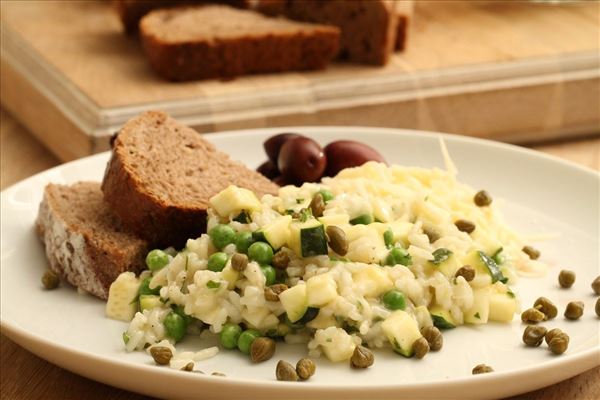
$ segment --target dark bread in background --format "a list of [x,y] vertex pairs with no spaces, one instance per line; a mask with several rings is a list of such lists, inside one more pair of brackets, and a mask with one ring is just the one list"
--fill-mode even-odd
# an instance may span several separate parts
[[187,5],[198,5],[214,3],[228,4],[235,7],[244,8],[248,7],[250,0],[113,0],[114,6],[122,22],[125,32],[129,34],[134,33],[138,31],[138,25],[141,18],[149,12],[155,9],[173,7]]
[[140,22],[140,35],[145,52],[153,69],[165,79],[176,81],[215,78],[228,78],[246,74],[320,69],[324,68],[337,55],[339,43],[339,29],[335,27],[292,21],[281,18],[271,18],[250,10],[241,10],[225,6],[210,5],[197,7],[161,9],[150,12]]
[[105,200],[125,225],[147,240],[154,246],[166,247],[171,245],[182,247],[188,238],[195,238],[205,231],[207,210],[210,198],[230,185],[236,185],[254,191],[259,198],[265,193],[276,194],[279,187],[258,173],[235,161],[202,138],[201,134],[169,117],[166,113],[150,111],[133,118],[124,125],[115,140],[112,155],[105,172],[102,188]]
[[334,25],[341,29],[341,37],[339,58],[355,62],[376,65],[386,65],[397,44],[396,37],[398,33],[398,16],[394,0],[260,0],[256,5],[257,10],[268,15],[282,15],[295,20]]

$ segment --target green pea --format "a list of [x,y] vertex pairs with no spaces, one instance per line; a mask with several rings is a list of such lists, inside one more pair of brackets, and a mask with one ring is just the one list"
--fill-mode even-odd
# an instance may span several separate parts
[[397,290],[391,290],[384,294],[382,299],[385,306],[386,307],[391,310],[404,310],[406,307],[406,302],[403,293]]
[[351,225],[360,225],[358,224],[368,225],[374,222],[374,219],[372,215],[368,214],[363,214],[349,221]]
[[325,203],[326,203],[334,198],[334,196],[332,192],[326,189],[321,189],[319,192],[321,195]]
[[174,312],[170,312],[165,318],[163,322],[165,329],[166,334],[177,342],[182,339],[185,335],[186,331],[186,324],[184,318]]
[[277,275],[276,271],[272,266],[268,265],[260,265],[260,269],[261,269],[266,278],[266,282],[265,284],[266,286],[270,286],[274,284],[276,280],[276,275]]
[[222,329],[219,335],[221,343],[226,349],[232,349],[237,348],[238,340],[242,332],[241,326],[234,324],[225,324]]
[[242,332],[239,336],[237,342],[237,346],[239,350],[245,354],[249,354],[251,346],[255,339],[261,336],[260,332],[256,330],[250,329]]
[[159,295],[160,293],[160,286],[156,287],[157,288],[152,289],[149,287],[151,279],[153,278],[149,277],[146,277],[141,283],[138,290],[138,294],[139,296],[146,295]]
[[228,257],[226,253],[220,252],[219,252],[212,254],[208,259],[207,266],[208,270],[215,272],[219,272],[223,270],[228,260]]
[[260,264],[271,264],[273,256],[273,249],[267,243],[261,242],[252,243],[248,249],[248,254],[249,258],[255,261]]
[[175,313],[183,318],[186,324],[186,328],[194,319],[195,318],[189,315],[184,312],[184,307],[180,305],[174,305],[173,308],[173,312],[175,312]]
[[230,226],[222,224],[218,224],[209,231],[209,235],[211,238],[213,244],[216,248],[220,250],[229,244],[233,243],[235,240],[236,234],[234,230]]
[[167,253],[159,249],[154,249],[147,254],[145,262],[148,267],[151,271],[157,271],[168,265],[169,261],[169,257]]
[[392,230],[390,229],[392,228],[389,228],[385,231],[383,236],[386,247],[389,248],[393,247],[394,241],[394,235]]
[[247,253],[249,247],[253,242],[252,233],[250,232],[238,232],[235,239],[235,243],[237,252],[245,254]]
[[411,265],[412,263],[411,257],[409,253],[405,249],[397,247],[393,247],[387,255],[385,264],[389,266],[393,266],[399,264],[406,266]]

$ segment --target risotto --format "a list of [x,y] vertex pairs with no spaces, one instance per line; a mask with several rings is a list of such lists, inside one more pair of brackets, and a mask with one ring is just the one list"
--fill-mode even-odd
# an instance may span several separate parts
[[[422,337],[421,330],[434,325],[441,329],[450,329],[463,324],[485,324],[491,321],[510,322],[519,310],[518,300],[510,288],[520,273],[532,275],[544,267],[522,251],[526,243],[504,223],[489,195],[458,182],[453,170],[411,168],[371,162],[359,167],[344,170],[333,178],[324,178],[320,184],[305,183],[301,187],[287,186],[280,188],[278,196],[266,195],[260,199],[246,189],[230,186],[210,200],[207,234],[189,240],[184,250],[152,250],[147,259],[149,269],[137,277],[130,273],[123,273],[111,287],[107,308],[107,316],[130,322],[124,340],[127,351],[140,350],[167,340],[174,344],[186,334],[219,334],[224,348],[238,347],[247,353],[246,341],[259,336],[278,338],[290,343],[306,343],[309,355],[316,357],[323,355],[333,362],[348,360],[357,345],[390,349],[408,358],[414,354],[413,344]],[[194,360],[216,355],[217,347],[183,357]]]

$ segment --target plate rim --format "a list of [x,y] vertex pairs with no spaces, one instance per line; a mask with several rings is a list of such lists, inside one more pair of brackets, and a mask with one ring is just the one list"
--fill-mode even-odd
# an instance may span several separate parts
[[[418,390],[427,387],[432,389],[453,386],[457,387],[474,383],[507,382],[515,378],[521,379],[551,371],[559,365],[571,371],[561,376],[561,380],[578,374],[600,364],[600,345],[562,359],[553,359],[531,366],[496,372],[494,374],[456,378],[404,383],[388,383],[375,387],[371,385],[346,387],[319,382],[308,385],[299,385],[292,383],[237,377],[227,382],[228,386],[244,389],[251,387],[255,389],[277,390],[284,389],[303,395],[307,395],[314,392],[355,392],[379,390]],[[594,170],[557,157],[534,150],[511,144],[467,136],[418,130],[389,128],[350,126],[288,126],[271,128],[243,129],[219,132],[214,134],[202,134],[210,143],[217,143],[221,140],[241,136],[266,136],[274,132],[291,131],[301,131],[309,136],[321,133],[338,133],[343,130],[350,133],[379,134],[394,136],[437,138],[460,143],[472,143],[511,152],[517,152],[529,157],[547,162],[557,163],[565,168],[574,169],[600,182],[600,173]],[[175,371],[160,371],[148,365],[121,361],[114,358],[69,347],[68,345],[54,342],[42,336],[30,332],[5,318],[4,313],[0,311],[0,330],[12,340],[29,350],[29,346],[23,345],[24,342],[31,341],[64,355],[82,357],[109,365],[124,367],[133,371],[156,373],[158,375],[174,373],[173,378],[204,382],[214,382],[220,378],[199,375],[183,376]],[[67,162],[41,172],[13,184],[0,192],[2,200],[12,192],[53,171],[76,168],[78,164],[109,158],[109,151]],[[539,384],[529,382],[529,390],[547,386],[543,382]],[[55,364],[93,379],[93,376],[65,367],[63,362]],[[120,385],[116,385],[128,390],[133,389]],[[3,213],[7,207],[2,206]],[[6,268],[2,268],[3,276]]]

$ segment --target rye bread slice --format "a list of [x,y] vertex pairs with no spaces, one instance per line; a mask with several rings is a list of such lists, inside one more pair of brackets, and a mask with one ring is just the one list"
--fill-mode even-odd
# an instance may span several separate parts
[[337,53],[339,42],[339,29],[335,27],[291,21],[280,18],[271,18],[254,11],[236,9],[231,7],[214,5],[210,6],[154,10],[140,20],[140,35],[144,49],[151,66],[163,78],[175,81],[215,78],[229,78],[245,74],[320,69],[323,69]]
[[218,150],[193,129],[179,123],[165,113],[150,111],[133,118],[124,125],[115,139],[111,158],[106,169],[102,187],[105,199],[124,224],[155,245],[164,246],[174,245],[180,248],[188,238],[195,238],[205,231],[206,221],[206,211],[211,197],[232,184],[252,190],[260,197],[264,194],[278,192],[278,186],[256,172],[233,160],[226,154]]
[[333,25],[341,28],[341,36],[339,58],[346,59],[354,62],[377,65],[386,65],[396,45],[398,18],[395,0],[258,0],[257,10],[269,15],[282,14],[294,20]]
[[139,22],[143,16],[154,9],[174,7],[185,5],[199,5],[217,3],[228,4],[235,7],[246,8],[249,4],[249,0],[113,0],[114,6],[121,20],[125,32],[129,34],[136,33],[138,29]]
[[49,184],[45,188],[36,223],[36,231],[45,245],[45,251],[51,269],[72,285],[102,299],[107,299],[110,285],[122,272],[129,271],[138,273],[146,267],[144,261],[149,245],[130,231],[124,228],[118,219],[110,210],[103,197],[99,182],[80,182],[72,185]]

